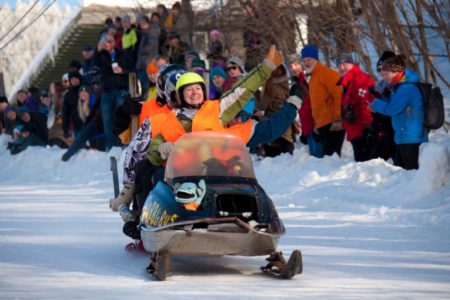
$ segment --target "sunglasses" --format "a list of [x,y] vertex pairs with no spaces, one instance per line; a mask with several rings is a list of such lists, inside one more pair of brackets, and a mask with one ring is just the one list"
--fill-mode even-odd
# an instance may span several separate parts
[[239,69],[238,68],[237,66],[229,66],[231,67],[227,67],[226,70],[227,71]]

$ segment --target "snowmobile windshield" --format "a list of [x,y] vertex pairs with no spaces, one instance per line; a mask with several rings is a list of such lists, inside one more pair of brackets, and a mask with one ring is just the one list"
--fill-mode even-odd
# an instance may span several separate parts
[[197,132],[185,134],[175,144],[172,152],[167,161],[165,179],[170,180],[181,177],[187,177],[196,176],[205,177],[209,176],[232,177],[248,178],[255,179],[251,157],[244,143],[236,136],[228,134],[208,131],[210,132]]

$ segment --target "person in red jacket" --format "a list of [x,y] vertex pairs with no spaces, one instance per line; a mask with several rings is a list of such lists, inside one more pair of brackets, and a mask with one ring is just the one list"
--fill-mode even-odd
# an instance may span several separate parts
[[368,74],[364,73],[349,54],[342,54],[337,59],[336,64],[341,77],[337,84],[343,86],[344,90],[341,101],[343,125],[346,132],[347,140],[350,141],[353,147],[355,161],[359,162],[369,160],[371,151],[367,138],[368,132],[368,128],[372,122],[372,116],[368,106],[373,100],[373,96],[369,92],[369,88],[374,86],[374,82]]

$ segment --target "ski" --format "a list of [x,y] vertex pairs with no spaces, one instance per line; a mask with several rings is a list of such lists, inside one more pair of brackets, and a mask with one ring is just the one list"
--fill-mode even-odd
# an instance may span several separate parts
[[297,274],[301,274],[303,270],[302,257],[300,250],[294,250],[291,254],[288,261],[286,262],[281,252],[273,252],[266,260],[270,262],[264,267],[261,267],[261,270],[266,274],[274,275],[279,278],[287,279],[291,279]]

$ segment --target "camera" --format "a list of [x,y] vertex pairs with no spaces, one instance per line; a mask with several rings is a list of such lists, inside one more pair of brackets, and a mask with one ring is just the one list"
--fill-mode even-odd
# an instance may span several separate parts
[[355,120],[355,111],[353,105],[349,104],[343,106],[342,111],[342,119],[350,123],[353,123]]

